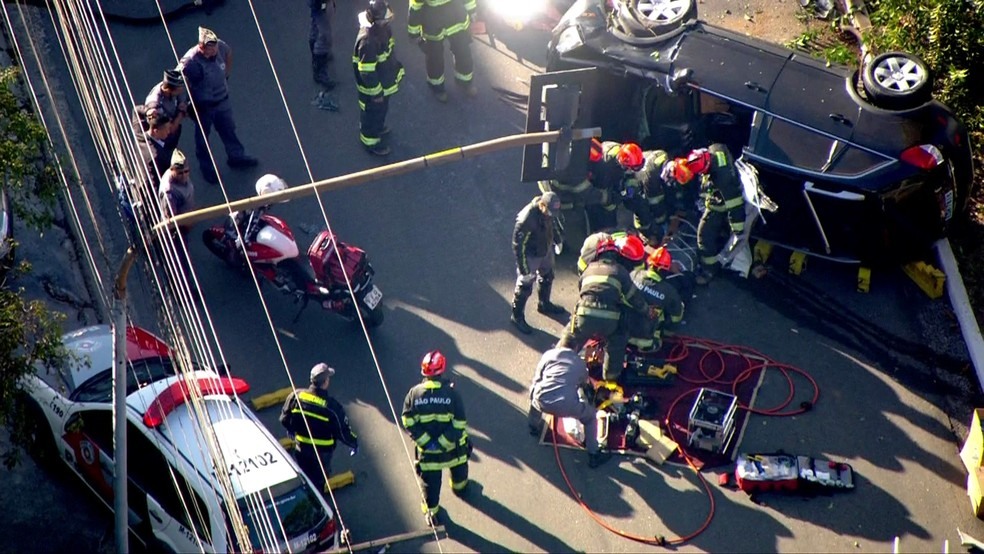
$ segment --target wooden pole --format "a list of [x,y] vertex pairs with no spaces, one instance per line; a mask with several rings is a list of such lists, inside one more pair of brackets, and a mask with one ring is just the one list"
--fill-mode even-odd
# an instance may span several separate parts
[[[323,192],[342,189],[385,178],[454,162],[514,147],[540,143],[555,143],[563,136],[564,130],[556,130],[507,136],[469,145],[456,147],[416,158],[310,183],[306,185],[289,188],[283,191],[204,208],[169,218],[155,225],[152,230],[157,231],[172,225],[189,225],[203,220],[225,216],[231,211],[238,211],[275,203],[285,202],[292,199]],[[578,140],[600,136],[601,128],[570,130],[572,140]]]

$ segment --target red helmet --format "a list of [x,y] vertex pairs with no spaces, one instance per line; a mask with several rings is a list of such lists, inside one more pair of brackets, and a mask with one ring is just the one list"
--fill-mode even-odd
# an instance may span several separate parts
[[699,149],[691,151],[686,160],[686,165],[691,172],[696,175],[706,174],[710,168],[711,154],[707,149]]
[[617,161],[623,168],[635,171],[641,169],[644,164],[644,159],[643,152],[639,145],[634,143],[624,143],[619,149],[617,155]]
[[421,374],[426,377],[435,377],[443,374],[446,368],[446,360],[443,354],[439,351],[435,350],[427,353],[423,358],[421,362]]
[[672,266],[672,258],[670,252],[664,247],[659,247],[650,254],[647,260],[649,266],[655,269],[666,270],[670,270]]
[[598,242],[596,248],[596,255],[600,256],[601,255],[607,252],[618,252],[619,249],[614,240],[610,237],[606,237]]
[[642,240],[637,236],[633,235],[629,235],[624,237],[619,238],[616,243],[620,255],[630,261],[635,262],[641,262],[645,257],[645,248]]
[[603,157],[603,146],[601,142],[596,138],[592,138],[591,141],[589,151],[589,162],[596,163],[601,161]]

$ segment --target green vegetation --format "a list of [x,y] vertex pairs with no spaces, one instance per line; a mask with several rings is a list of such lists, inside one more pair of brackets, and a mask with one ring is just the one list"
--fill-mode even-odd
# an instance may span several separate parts
[[[3,185],[8,193],[14,215],[30,227],[42,231],[52,224],[61,187],[55,170],[50,163],[52,156],[47,135],[33,111],[17,93],[20,81],[15,68],[0,69],[0,165]],[[8,277],[4,277],[0,285],[0,424],[10,430],[14,445],[27,445],[31,439],[30,426],[19,409],[20,379],[33,370],[36,364],[52,369],[62,364],[67,356],[60,339],[63,314],[50,311],[43,302],[25,300],[22,289],[10,289]],[[17,464],[19,451],[16,447],[0,455],[7,468]],[[30,272],[30,264],[22,261],[13,271],[14,275]]]

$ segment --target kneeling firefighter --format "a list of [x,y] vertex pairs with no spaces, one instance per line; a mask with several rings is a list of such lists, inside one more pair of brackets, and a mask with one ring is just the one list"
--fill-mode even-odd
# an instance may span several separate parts
[[654,319],[640,317],[635,314],[629,314],[629,344],[643,352],[651,352],[661,349],[663,333],[669,334],[682,321],[685,307],[678,291],[664,276],[672,269],[672,257],[664,247],[659,247],[648,256],[645,267],[637,269],[632,273],[632,280],[647,302],[658,313],[658,317]]

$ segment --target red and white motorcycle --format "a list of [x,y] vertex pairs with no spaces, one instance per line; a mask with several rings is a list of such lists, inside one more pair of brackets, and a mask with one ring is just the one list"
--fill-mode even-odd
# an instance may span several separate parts
[[[318,302],[324,309],[338,314],[349,321],[354,321],[360,312],[367,327],[375,327],[383,322],[382,292],[373,282],[374,270],[364,250],[341,241],[327,229],[320,232],[309,247],[306,261],[300,258],[300,252],[292,231],[284,221],[267,213],[269,205],[254,210],[235,213],[225,224],[212,226],[203,232],[203,241],[210,251],[231,266],[244,271],[248,270],[246,258],[259,276],[302,304],[295,321],[310,301]],[[287,184],[277,176],[267,174],[256,182],[256,191],[259,196],[284,190]],[[240,234],[245,242],[245,249],[240,243]],[[346,282],[346,275],[351,286],[351,295]]]

